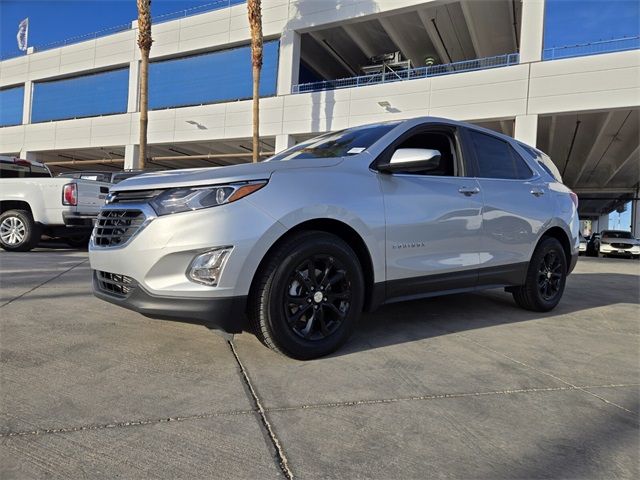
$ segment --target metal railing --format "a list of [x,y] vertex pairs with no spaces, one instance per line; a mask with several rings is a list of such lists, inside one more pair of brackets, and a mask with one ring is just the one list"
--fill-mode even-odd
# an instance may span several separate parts
[[387,71],[382,73],[331,80],[293,85],[293,93],[299,93],[338,89],[395,82],[439,76],[515,65],[519,63],[519,53],[510,54],[445,64],[422,67],[396,71]]
[[599,54],[638,49],[640,48],[640,35],[636,36],[626,37],[574,45],[548,48],[543,50],[543,60],[551,60],[583,56],[595,55]]
[[[191,8],[157,16],[153,16],[152,20],[154,24],[158,24],[207,12],[226,8],[247,2],[244,0],[216,0],[216,1]],[[49,50],[65,46],[99,38],[121,32],[126,31],[131,29],[131,22],[124,24],[85,34],[71,37],[61,40],[41,45],[31,45],[36,52]],[[25,52],[15,52],[0,56],[0,61],[23,56]]]
[[156,24],[187,17],[202,13],[226,8],[247,2],[245,0],[218,0],[205,4],[179,11],[156,16],[153,15],[152,22]]

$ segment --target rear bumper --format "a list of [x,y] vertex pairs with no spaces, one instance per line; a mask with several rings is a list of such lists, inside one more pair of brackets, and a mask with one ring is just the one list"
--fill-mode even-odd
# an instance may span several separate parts
[[63,212],[63,219],[65,226],[70,227],[84,227],[92,230],[96,217],[97,219],[97,214],[86,214],[75,212]]
[[249,329],[246,314],[247,296],[223,297],[212,297],[208,298],[198,297],[164,296],[153,295],[136,284],[128,295],[113,295],[102,290],[97,279],[97,274],[93,270],[93,292],[96,297],[111,303],[137,312],[152,319],[169,320],[202,325],[211,329],[223,330],[228,333],[240,333]]

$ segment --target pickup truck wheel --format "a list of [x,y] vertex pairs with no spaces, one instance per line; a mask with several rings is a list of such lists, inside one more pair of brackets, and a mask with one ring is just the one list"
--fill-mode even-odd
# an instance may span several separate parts
[[551,237],[545,237],[534,252],[529,265],[525,284],[512,290],[514,299],[519,306],[525,309],[540,312],[550,311],[558,304],[562,296],[565,286],[567,274],[567,263],[564,251],[559,241]]
[[65,238],[64,241],[70,246],[74,248],[86,248],[90,239],[91,235],[89,234],[85,234],[83,235],[79,235]]
[[40,230],[38,226],[34,221],[30,212],[25,210],[8,210],[0,215],[0,245],[4,250],[11,251],[18,251],[22,252],[31,250],[37,245],[40,239]]
[[321,231],[310,231],[296,234],[283,243],[269,258],[266,265],[259,273],[251,296],[249,314],[255,335],[268,347],[290,357],[303,360],[324,356],[338,349],[349,337],[362,310],[364,297],[364,283],[362,270],[357,257],[349,245],[336,236]]

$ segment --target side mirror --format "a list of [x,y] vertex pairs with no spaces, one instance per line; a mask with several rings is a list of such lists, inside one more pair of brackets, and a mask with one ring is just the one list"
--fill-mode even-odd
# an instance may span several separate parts
[[378,164],[378,170],[385,172],[397,172],[395,171],[409,172],[429,170],[434,170],[439,168],[440,164],[441,155],[440,151],[434,149],[412,148],[400,148],[395,151],[388,163]]

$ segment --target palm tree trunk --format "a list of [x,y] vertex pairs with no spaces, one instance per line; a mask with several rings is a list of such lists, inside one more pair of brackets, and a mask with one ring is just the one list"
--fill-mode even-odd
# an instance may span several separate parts
[[140,103],[139,107],[140,113],[139,165],[139,168],[144,169],[147,156],[147,137],[148,115],[148,74],[149,56],[152,43],[151,28],[151,0],[137,0],[138,18],[138,44],[141,54],[140,72],[139,83]]
[[253,79],[253,119],[252,142],[253,146],[252,159],[254,163],[258,162],[260,157],[259,148],[260,144],[259,135],[259,93],[260,83],[261,67],[259,66],[253,65],[252,69]]
[[260,157],[259,150],[260,145],[259,140],[259,91],[261,70],[263,61],[263,38],[261,8],[261,0],[248,0],[247,3],[249,24],[251,33],[251,45],[252,65],[253,87],[253,143],[252,158],[254,163],[258,162]]
[[144,169],[147,156],[147,138],[148,116],[148,74],[149,52],[148,50],[141,50],[140,77],[139,92],[140,90],[140,114],[139,159],[139,168]]

